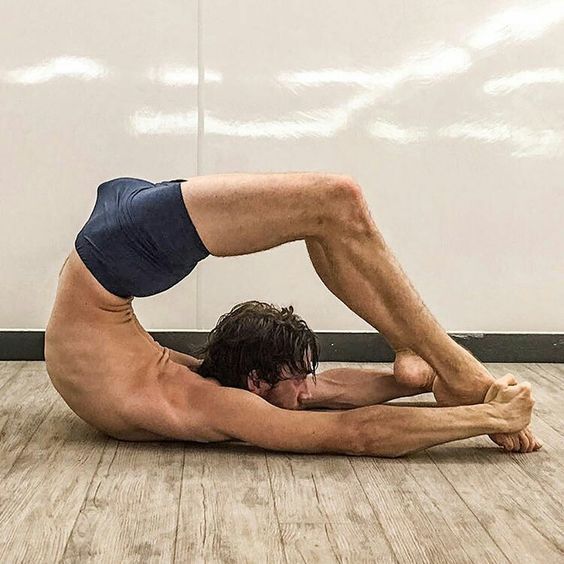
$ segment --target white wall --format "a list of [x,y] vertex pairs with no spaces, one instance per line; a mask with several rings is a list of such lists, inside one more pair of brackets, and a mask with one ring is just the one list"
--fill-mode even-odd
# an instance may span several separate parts
[[[323,0],[155,1],[66,0],[26,3],[4,0],[0,6],[2,33],[0,37],[0,328],[43,329],[50,313],[59,268],[93,205],[97,184],[117,176],[135,176],[155,181],[223,172],[329,171],[350,174],[362,185],[374,217],[426,303],[450,331],[562,331],[564,327],[564,47],[564,1],[458,0],[431,2],[425,0],[330,2]],[[220,315],[242,300],[257,299],[293,305],[315,330],[370,330],[369,326],[327,291],[311,267],[303,241],[258,254],[232,258],[207,257],[186,280],[162,295],[135,301],[141,321],[150,329],[211,329]]]

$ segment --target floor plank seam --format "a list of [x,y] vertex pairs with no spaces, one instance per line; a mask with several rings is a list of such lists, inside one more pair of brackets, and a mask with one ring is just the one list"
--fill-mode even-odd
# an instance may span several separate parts
[[20,374],[26,367],[27,366],[23,365],[18,369],[16,370],[15,374],[13,374],[4,382],[0,385],[0,393],[5,386],[6,386]]
[[[114,440],[115,444],[115,449],[112,458],[108,467],[105,474],[104,479],[107,479],[109,476],[111,468],[114,462],[118,452],[120,445],[120,441],[116,440]],[[108,442],[113,439],[108,438]]]
[[30,435],[28,439],[14,460],[13,460],[11,465],[2,478],[3,482],[12,471],[13,468],[37,432],[40,427],[50,414],[53,409],[54,409],[56,401],[54,399],[51,406],[43,418],[39,423],[35,429]]
[[[359,484],[372,511],[372,513],[375,517],[383,533],[384,539],[385,539],[396,562],[399,564],[399,558],[394,549],[390,539],[389,539],[385,529],[378,515],[375,510],[370,498],[365,490],[364,486],[359,478],[352,460],[350,456],[347,456],[347,459]],[[375,462],[369,461],[373,464]]]
[[[202,491],[203,521],[204,519],[203,527],[202,550],[204,553],[206,544],[208,530],[207,517],[207,512],[206,495],[205,488],[204,484],[200,484]],[[205,462],[203,466],[205,467]]]
[[553,431],[561,437],[563,437],[563,436],[562,432],[557,429],[555,429],[553,425],[546,420],[543,416],[537,413],[533,414],[544,423],[543,424],[550,428]]
[[184,443],[183,448],[182,468],[180,476],[179,497],[178,501],[177,516],[176,529],[174,542],[173,559],[173,563],[176,563],[176,559],[178,538],[178,534],[180,526],[181,503],[182,497],[182,493],[184,477],[185,462],[186,456],[186,446]]
[[540,529],[536,526],[535,522],[528,513],[525,512],[529,518],[529,523],[535,531],[551,545],[555,547],[555,548],[559,553],[564,554],[563,548],[559,545],[551,538],[546,535],[545,532]]
[[320,506],[320,500],[317,486],[314,475],[315,474],[311,473],[311,477],[313,484],[317,502],[318,506]]
[[433,456],[429,451],[427,454],[435,466],[444,478],[449,484],[458,497],[471,514],[473,515],[477,522],[480,526],[485,532],[504,557],[509,564],[511,564],[511,560],[505,552],[499,545],[470,506],[469,506],[450,480],[444,473],[439,466]]
[[72,537],[77,524],[80,517],[86,505],[93,483],[103,459],[107,446],[109,442],[109,437],[108,437],[101,451],[99,460],[98,460],[97,464],[85,493],[84,499],[78,512],[77,513],[65,544],[62,554],[59,560],[59,562],[63,561],[69,545],[70,540]]
[[283,557],[286,564],[288,564],[288,558],[286,552],[285,544],[283,538],[282,530],[277,506],[273,488],[272,479],[269,463],[269,459],[268,452],[264,453],[270,488],[271,498],[273,503],[274,511],[278,528],[280,542],[281,544]]
[[325,522],[324,525],[325,534],[331,548],[331,550],[335,557],[338,563],[341,564],[342,560],[339,553],[335,550],[335,547],[332,541],[332,535],[330,535],[328,529],[328,525],[330,525],[330,523]]

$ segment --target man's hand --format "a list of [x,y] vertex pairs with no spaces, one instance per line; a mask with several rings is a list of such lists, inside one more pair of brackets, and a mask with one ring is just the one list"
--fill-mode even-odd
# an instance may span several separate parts
[[518,384],[512,374],[507,375],[494,381],[484,398],[484,402],[493,405],[507,427],[507,432],[512,434],[501,433],[489,435],[492,441],[510,451],[530,452],[540,449],[542,445],[534,438],[528,426],[530,421],[534,401],[531,395],[531,385],[527,382]]

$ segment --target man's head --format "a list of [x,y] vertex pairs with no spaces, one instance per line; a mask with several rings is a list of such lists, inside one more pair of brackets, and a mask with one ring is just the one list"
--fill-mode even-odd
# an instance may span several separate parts
[[202,376],[214,378],[225,386],[246,389],[281,407],[292,409],[298,408],[298,395],[308,393],[307,375],[311,374],[315,380],[315,374],[318,364],[318,340],[305,321],[295,314],[292,306],[279,308],[271,304],[255,301],[249,301],[237,305],[228,313],[221,316],[216,326],[210,333],[206,345],[195,352],[204,359],[197,372]]

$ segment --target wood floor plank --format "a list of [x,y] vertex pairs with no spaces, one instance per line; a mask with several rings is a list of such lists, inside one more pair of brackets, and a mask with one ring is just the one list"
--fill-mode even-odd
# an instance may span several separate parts
[[549,379],[553,383],[560,386],[564,383],[564,364],[550,363],[527,363],[526,365],[539,373],[544,378]]
[[[489,447],[486,437],[478,437],[431,448],[427,451],[439,470],[451,484],[506,556],[513,563],[537,561],[554,562],[563,559],[562,510],[561,499],[546,491],[546,484],[522,469],[521,464],[544,466],[551,455],[547,450],[526,454],[504,452],[500,449]],[[548,462],[549,467],[554,463]]]
[[61,562],[75,563],[80,562],[173,562],[174,555],[184,447],[184,443],[156,442],[124,442],[108,439],[107,447],[90,485],[80,512],[73,527]]
[[[416,459],[402,460],[387,460],[372,458],[350,458],[351,463],[395,554],[400,561],[435,562],[507,562],[506,558],[479,521],[460,498],[451,485],[438,470],[427,454],[421,453]],[[390,370],[392,365],[384,363],[347,363],[347,366],[376,371]],[[398,399],[393,403],[434,402],[433,394],[422,394],[414,397]]]
[[366,538],[375,529],[370,521],[360,525],[352,522],[342,523],[281,523],[286,554],[289,563],[300,562],[325,564],[334,562],[350,564],[363,563],[377,563],[398,562],[388,546],[378,553],[379,542],[374,543]]
[[400,562],[436,563],[465,562],[486,562],[499,563],[508,561],[488,532],[458,495],[456,491],[440,472],[427,453],[421,452],[405,458],[393,459],[383,459],[363,457],[350,460],[383,527]]
[[101,456],[106,439],[82,421],[58,398],[48,416],[41,424],[3,479],[0,495],[0,562],[20,563],[39,562],[57,562],[61,556],[93,475]]
[[[300,535],[312,535],[310,542],[317,544],[318,550],[329,558],[335,558],[339,561],[350,562],[368,561],[393,562],[395,557],[384,532],[347,457],[336,455],[325,455],[269,453],[268,462],[278,515],[282,526],[292,528],[284,530]],[[358,363],[320,363],[320,371],[343,367],[359,367]]]
[[24,366],[26,364],[25,361],[0,361],[0,389],[10,380],[15,377],[18,373]]
[[[504,453],[485,436],[454,442],[397,460],[270,452],[237,442],[215,445],[192,443],[128,443],[115,441],[89,427],[71,412],[51,386],[42,362],[0,363],[0,562],[245,562],[459,562],[563,562],[564,542],[562,514],[564,450],[562,415],[564,365],[488,363],[487,367],[497,378],[508,372],[532,383],[536,403],[531,427],[545,447],[529,455]],[[340,366],[361,366],[354,363],[321,363],[320,370]],[[362,367],[390,368],[390,363],[362,363]],[[417,402],[433,399],[430,394],[405,399]]]
[[13,377],[5,381],[0,391],[1,397],[0,410],[0,481],[7,474],[18,457],[49,412],[58,396],[51,384],[45,370],[44,363],[16,363],[20,366],[7,368],[6,373],[13,371]]
[[[347,524],[336,524],[300,522],[296,523],[282,523],[281,527],[286,556],[289,563],[301,562],[331,564],[335,563],[348,562],[349,560],[342,558],[340,549],[335,546],[335,537],[346,537],[350,530]],[[374,558],[355,559],[354,562],[366,562],[375,561]]]
[[218,445],[187,443],[183,476],[176,550],[176,562],[213,563],[282,563],[286,562],[279,523],[272,495],[266,459],[266,451],[246,444],[231,443]]
[[[550,389],[538,379],[537,384],[537,406],[545,403],[545,410],[533,418],[533,428],[537,428],[537,436],[546,443],[543,451],[528,455],[506,453],[497,448],[485,436],[428,449],[429,458],[437,463],[437,467],[448,479],[452,488],[458,490],[458,484],[463,482],[470,467],[474,486],[464,491],[461,497],[472,513],[477,515],[484,531],[495,519],[495,508],[489,513],[487,507],[488,496],[483,504],[479,492],[490,493],[495,497],[502,513],[516,514],[510,527],[497,524],[498,531],[493,535],[494,547],[499,546],[512,562],[527,562],[538,545],[546,558],[562,557],[562,529],[561,508],[557,501],[564,498],[562,482],[562,447],[560,436],[539,417],[546,417],[556,427],[555,420],[561,421],[558,408],[563,403],[555,388]],[[534,380],[527,365],[493,364],[486,365],[495,377],[499,377],[508,372],[521,375],[518,379]],[[503,479],[504,474],[511,476],[509,483],[503,483],[506,495],[502,496],[490,482],[479,485],[488,466],[495,473],[494,480]],[[408,462],[409,471],[414,471],[416,458],[425,454],[421,453],[395,462],[401,464]],[[394,474],[381,481],[386,484],[393,483]],[[386,506],[396,510],[399,504],[391,502]],[[403,513],[403,519],[412,518],[413,512]],[[480,461],[468,466],[468,460],[476,458]],[[412,399],[418,401],[430,397],[422,395]],[[431,521],[436,528],[438,520],[435,515]],[[481,550],[486,544],[486,540],[477,545]],[[547,497],[552,498],[547,505],[542,499]],[[424,472],[420,476],[425,479],[428,473]],[[359,476],[365,487],[367,482]],[[402,520],[401,511],[397,522]],[[506,552],[507,545],[513,548]],[[393,543],[394,551],[399,549]]]
[[[318,549],[324,554],[334,554],[337,561],[357,562],[362,561],[395,562],[395,557],[384,531],[347,457],[338,455],[268,453],[268,461],[276,507],[281,526],[293,525],[289,530],[301,535],[312,535],[307,541],[319,543]],[[313,528],[299,528],[297,524],[320,525]],[[326,527],[324,533],[319,526]]]
[[[481,524],[460,498],[452,486],[437,469],[427,453],[421,452],[404,459],[388,460],[373,458],[351,458],[351,462],[383,526],[395,552],[400,562],[507,562],[506,558]],[[393,400],[391,404],[435,404],[434,396],[430,393]],[[358,367],[371,370],[392,369],[392,364],[374,363],[360,363]]]
[[[532,479],[542,485],[546,495],[558,499],[564,499],[564,458],[564,437],[539,417],[533,414],[531,426],[536,438],[543,444],[542,449],[528,456],[515,453],[506,453],[516,465]],[[564,526],[564,520],[561,525]]]
[[[564,554],[564,539],[562,524],[562,445],[559,434],[543,420],[548,414],[549,418],[558,416],[552,412],[562,400],[562,394],[557,390],[549,390],[540,379],[535,383],[530,371],[525,364],[486,363],[486,367],[494,377],[498,378],[509,372],[515,375],[519,381],[530,380],[533,384],[533,393],[537,398],[531,428],[545,446],[539,451],[530,454],[508,453],[494,447],[487,437],[478,437],[435,447],[427,451],[439,469],[484,526],[507,557],[513,562],[545,561],[550,562],[562,561]],[[546,409],[544,413],[536,408],[544,402]]]

